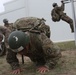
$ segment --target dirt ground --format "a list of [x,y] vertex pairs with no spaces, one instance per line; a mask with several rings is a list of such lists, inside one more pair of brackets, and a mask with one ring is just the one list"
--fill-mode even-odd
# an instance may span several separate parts
[[[48,72],[44,74],[42,74],[43,75],[76,75],[76,50],[69,50],[65,51],[62,51],[62,57],[58,65],[53,69],[52,69]],[[21,57],[19,55],[18,57],[20,62],[21,68],[25,69],[22,71],[24,72],[20,72],[22,73],[17,75],[41,75],[40,72],[39,74],[36,70],[36,68],[33,62],[31,62],[31,60],[27,57],[25,57],[25,61],[24,66],[21,61]],[[12,71],[10,65],[7,63],[5,58],[7,57],[5,56],[1,57],[0,58],[0,75],[14,75],[10,73],[12,72],[10,71]]]

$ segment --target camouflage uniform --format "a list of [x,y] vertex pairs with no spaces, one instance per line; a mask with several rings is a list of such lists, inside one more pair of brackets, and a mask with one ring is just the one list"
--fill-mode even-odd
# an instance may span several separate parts
[[36,32],[43,32],[50,38],[51,33],[50,28],[49,26],[45,24],[45,21],[42,17],[42,19],[34,17],[23,17],[25,18],[18,19],[13,25],[14,31],[16,29],[20,30],[25,31],[29,30],[33,32],[33,31]]
[[11,30],[12,32],[13,30],[13,23],[9,23],[8,20],[9,19],[3,19],[4,26]]
[[73,20],[68,16],[67,17],[66,13],[62,12],[64,11],[64,3],[62,1],[62,5],[59,7],[57,4],[51,12],[51,17],[52,15],[53,17],[54,13],[56,18],[55,21],[59,21],[61,19],[66,22],[69,23],[71,30],[71,32],[74,32]]
[[7,39],[11,31],[11,29],[10,31],[7,27],[1,26],[0,27],[0,33],[2,33],[5,37],[5,44],[8,45]]
[[[27,31],[29,35],[30,39],[29,48],[28,49],[26,48],[20,52],[18,52],[22,55],[28,56],[36,65],[36,66],[40,66],[44,65],[48,68],[50,68],[54,67],[57,63],[59,59],[61,56],[60,48],[59,47],[54,45],[52,41],[51,42],[50,38],[48,38],[44,32],[39,33],[33,32],[31,32]],[[11,49],[10,51],[10,47],[7,54],[7,58],[6,59],[7,61],[11,66],[13,70],[18,69],[20,67],[19,62],[19,61],[16,56],[17,54],[17,53],[12,51]],[[17,27],[17,21],[19,25],[19,23],[18,20],[13,24],[15,25],[16,23],[16,29]],[[34,23],[32,20],[31,22],[29,26],[30,27],[31,27],[31,23],[32,23],[33,26],[34,24]],[[25,27],[25,24],[24,20],[23,22],[24,24],[20,24],[20,25],[24,25]],[[26,23],[27,27],[28,27],[28,25],[29,21],[26,22],[27,24]]]
[[3,25],[6,27],[12,31],[13,31],[13,23],[8,23],[8,25]]

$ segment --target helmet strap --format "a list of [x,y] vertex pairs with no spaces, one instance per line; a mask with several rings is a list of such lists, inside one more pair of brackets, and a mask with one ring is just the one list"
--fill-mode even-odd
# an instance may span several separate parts
[[29,44],[25,46],[23,50],[19,52],[19,54],[27,56],[27,55],[29,48]]

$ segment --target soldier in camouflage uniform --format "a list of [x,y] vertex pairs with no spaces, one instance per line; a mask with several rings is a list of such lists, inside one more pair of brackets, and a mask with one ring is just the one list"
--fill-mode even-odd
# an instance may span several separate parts
[[[0,26],[0,39],[1,39],[0,42],[0,56],[2,56],[6,54],[6,50],[8,49],[8,45],[7,40],[8,36],[11,32],[12,30],[13,32],[13,23],[8,23],[8,21],[9,20],[5,19],[2,21],[4,22],[4,26]],[[1,38],[1,37],[2,37],[3,38]],[[2,41],[1,42],[1,40],[2,40]]]
[[5,41],[7,44],[7,39],[9,35],[11,32],[7,27],[1,26],[0,27],[0,33],[2,33],[5,37]]
[[11,30],[12,32],[13,30],[13,23],[9,23],[8,20],[9,19],[3,19],[4,26]]
[[[21,72],[21,68],[20,67],[19,62],[16,56],[18,53],[22,55],[28,56],[35,64],[37,68],[37,70],[41,73],[45,73],[45,72],[50,70],[50,68],[52,68],[58,63],[59,59],[61,56],[60,48],[58,46],[54,45],[54,44],[47,35],[43,32],[39,32],[34,30],[33,31],[29,30],[31,31],[26,31],[26,29],[24,30],[23,28],[23,31],[19,30],[14,31],[9,35],[8,39],[9,49],[7,54],[7,58],[6,59],[8,63],[9,63],[12,68],[13,72],[13,74],[16,74]],[[14,24],[15,26],[15,23],[17,27],[17,21],[19,25],[18,19]],[[27,22],[27,26],[29,22],[27,20],[26,24]],[[24,24],[26,23],[22,24],[20,25],[26,25]],[[30,23],[29,28],[31,25]],[[34,23],[31,24],[34,25]]]
[[[3,49],[0,48],[0,56],[4,55],[6,52],[5,48],[9,46],[8,45],[7,39],[11,31],[6,27],[2,26],[0,26],[0,37],[1,41],[0,39],[0,45]],[[1,40],[1,38],[2,38],[2,39]],[[3,40],[5,41],[2,41]]]
[[73,20],[68,16],[67,17],[66,13],[62,12],[64,11],[64,5],[63,1],[61,1],[62,5],[60,7],[56,4],[58,3],[53,3],[53,7],[55,8],[51,11],[52,20],[55,21],[53,22],[60,21],[60,19],[61,19],[66,22],[69,23],[71,30],[71,32],[74,32]]

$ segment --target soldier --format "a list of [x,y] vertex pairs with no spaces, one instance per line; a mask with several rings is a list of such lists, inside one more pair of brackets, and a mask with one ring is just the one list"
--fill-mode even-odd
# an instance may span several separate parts
[[12,31],[13,31],[13,23],[9,23],[8,20],[9,19],[3,19],[4,26],[8,28]]
[[0,33],[2,33],[5,37],[5,41],[7,44],[7,39],[11,31],[6,27],[2,26],[0,26]]
[[1,41],[3,40],[3,35],[4,34],[0,33],[0,43],[1,45]]
[[[60,48],[58,46],[54,45],[54,44],[47,35],[43,32],[36,31],[34,30],[26,31],[26,29],[24,30],[25,29],[21,30],[23,31],[19,30],[14,31],[9,35],[8,40],[9,48],[7,53],[7,57],[6,59],[8,63],[9,63],[12,68],[13,71],[12,72],[13,74],[17,74],[18,72],[18,75],[21,71],[21,69],[19,63],[19,62],[16,56],[18,53],[22,55],[28,56],[35,64],[37,68],[37,70],[41,73],[45,73],[45,72],[50,70],[50,68],[54,68],[54,66],[58,63],[59,59],[61,56]],[[35,21],[32,21],[29,23],[29,21],[28,21],[27,20],[26,25],[28,25],[28,23],[31,24],[29,26],[30,28],[32,22],[32,25],[34,25],[34,22],[39,23]],[[15,23],[17,28],[17,24],[19,26],[18,24],[22,22],[22,18],[21,20],[17,20],[14,24],[15,26]],[[24,24],[20,24],[22,25],[25,25],[25,21],[24,23],[23,21]]]
[[64,5],[63,1],[61,1],[62,5],[60,7],[56,4],[58,3],[53,3],[53,7],[55,8],[51,11],[52,20],[55,21],[53,22],[60,21],[60,19],[61,19],[66,22],[69,23],[71,30],[71,32],[74,32],[73,20],[68,16],[67,16],[65,12],[64,14]]
[[5,55],[6,51],[6,47],[8,47],[7,39],[9,34],[10,34],[11,31],[6,27],[2,26],[0,26],[0,56]]
[[4,39],[5,39],[3,34],[0,32],[0,56],[1,56],[5,55],[6,51],[5,42],[4,44]]

